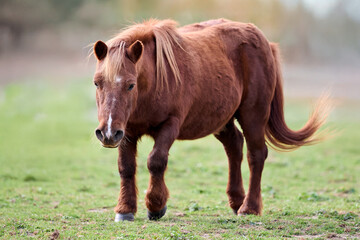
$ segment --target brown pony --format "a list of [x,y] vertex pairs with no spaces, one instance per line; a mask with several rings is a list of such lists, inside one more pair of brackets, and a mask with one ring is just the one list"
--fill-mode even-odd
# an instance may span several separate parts
[[[116,216],[115,221],[126,220],[133,220],[137,209],[137,189],[135,181],[137,142],[145,134],[150,136],[156,141],[146,163],[150,173],[150,179],[145,199],[148,210],[148,219],[160,219],[166,213],[166,204],[169,193],[164,181],[164,173],[167,167],[169,149],[176,139],[196,139],[212,134],[222,143],[228,156],[229,174],[227,189],[229,203],[235,214],[261,214],[262,207],[261,188],[261,176],[268,150],[266,143],[279,150],[290,150],[318,141],[314,134],[326,120],[328,106],[325,100],[319,102],[307,123],[302,129],[295,131],[288,128],[284,120],[282,79],[280,65],[279,51],[277,45],[268,41],[260,30],[253,25],[221,19],[176,28],[176,22],[169,20],[152,20],[129,27],[107,42],[98,41],[94,46],[94,52],[98,61],[94,78],[99,124],[95,134],[105,147],[119,148],[118,166],[121,178],[121,185],[118,203],[115,208]],[[247,146],[247,157],[250,170],[250,180],[248,194],[244,192],[241,171],[242,154],[244,135]],[[238,121],[242,129],[243,134],[235,127],[234,118]]]

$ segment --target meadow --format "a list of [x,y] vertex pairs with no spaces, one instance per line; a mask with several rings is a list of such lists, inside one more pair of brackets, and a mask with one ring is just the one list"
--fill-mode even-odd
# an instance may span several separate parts
[[[50,238],[69,239],[79,238],[90,239],[217,239],[308,238],[360,238],[360,114],[358,102],[342,101],[332,113],[327,126],[338,131],[335,136],[317,145],[302,148],[291,153],[278,153],[271,149],[265,165],[262,182],[262,190],[264,207],[262,216],[234,216],[228,205],[225,191],[227,179],[227,160],[221,144],[212,136],[194,141],[177,141],[171,148],[166,180],[170,193],[167,214],[159,221],[147,221],[144,199],[149,177],[146,161],[153,144],[150,138],[144,137],[139,145],[137,177],[138,191],[138,211],[134,222],[114,223],[114,208],[118,195],[120,178],[117,169],[117,150],[102,148],[93,133],[97,125],[94,88],[90,79],[78,79],[70,82],[52,84],[39,81],[7,85],[0,93],[0,239]],[[305,123],[309,114],[312,99],[286,99],[286,118],[290,127],[298,129]],[[245,158],[243,164],[243,174],[246,190],[249,176],[247,163]]]

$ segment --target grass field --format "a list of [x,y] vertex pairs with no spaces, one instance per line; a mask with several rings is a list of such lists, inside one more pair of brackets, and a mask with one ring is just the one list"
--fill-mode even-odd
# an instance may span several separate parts
[[[316,146],[306,147],[290,153],[278,153],[271,150],[265,166],[262,183],[264,208],[262,216],[234,216],[228,205],[225,191],[227,179],[227,160],[221,144],[212,136],[196,141],[176,142],[171,149],[166,179],[171,196],[168,202],[168,213],[158,222],[147,221],[144,199],[149,177],[145,162],[153,144],[151,139],[144,137],[139,147],[137,181],[139,191],[138,212],[134,222],[114,223],[114,207],[118,198],[119,178],[117,170],[117,150],[103,149],[93,135],[97,122],[93,87],[90,80],[83,79],[67,84],[50,85],[37,82],[7,86],[0,94],[0,239],[44,238],[125,239],[191,239],[280,238],[360,238],[360,111],[357,103],[348,103],[338,106],[330,117],[329,126],[338,130],[337,136]],[[286,107],[286,117],[290,127],[299,128],[306,121],[310,108],[310,100],[288,100]],[[248,169],[246,159],[242,167],[246,187],[248,183]]]

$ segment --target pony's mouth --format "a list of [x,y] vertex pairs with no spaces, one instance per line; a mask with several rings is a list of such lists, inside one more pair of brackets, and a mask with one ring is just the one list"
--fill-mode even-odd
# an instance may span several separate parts
[[114,145],[103,144],[101,145],[105,148],[116,148],[121,144],[119,143],[118,143]]

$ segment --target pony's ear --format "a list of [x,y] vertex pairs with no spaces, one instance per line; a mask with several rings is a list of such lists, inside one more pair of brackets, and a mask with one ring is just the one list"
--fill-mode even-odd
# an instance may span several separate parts
[[96,42],[94,46],[94,52],[97,59],[100,60],[104,59],[106,57],[108,49],[107,45],[103,42],[99,40],[99,41]]
[[142,42],[138,40],[137,39],[127,50],[127,54],[130,60],[134,63],[136,63],[140,58],[143,52],[144,47]]

